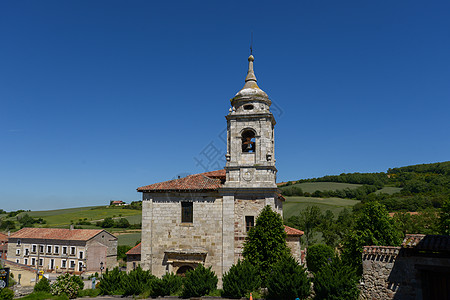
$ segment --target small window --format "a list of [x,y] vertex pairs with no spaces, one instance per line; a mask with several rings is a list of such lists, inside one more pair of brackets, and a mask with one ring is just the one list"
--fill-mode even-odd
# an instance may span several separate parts
[[34,266],[36,265],[36,260],[37,259],[33,258],[31,260],[31,265]]
[[61,260],[61,268],[66,268],[66,260]]
[[54,246],[54,254],[59,254],[59,246]]
[[62,249],[62,254],[65,254],[66,256],[67,252],[67,246],[63,246]]
[[24,260],[24,265],[28,265],[28,260],[26,257]]
[[242,133],[242,152],[245,153],[254,153],[255,151],[256,146],[255,141],[255,133],[251,130],[247,130]]
[[182,223],[193,223],[193,202],[181,202],[182,212]]
[[79,254],[79,259],[83,259],[84,257],[83,258],[84,254],[83,251],[80,251]]
[[25,248],[25,256],[28,256],[29,254],[29,249],[27,248]]
[[244,105],[244,110],[251,110],[255,107],[254,106],[250,104],[248,105]]
[[32,250],[31,251],[32,253],[36,253],[37,249],[37,245],[32,245]]
[[16,249],[16,255],[20,255],[20,249]]
[[246,227],[246,232],[249,232],[252,227],[254,227],[254,216],[247,216],[245,217]]
[[20,264],[18,263],[20,263],[20,259],[16,259],[16,263]]
[[41,257],[39,260],[39,266],[43,266],[43,260]]
[[19,238],[17,241],[17,246],[20,246],[21,244],[21,240]]
[[47,253],[50,253],[48,254],[52,253],[52,246],[47,246]]
[[75,267],[75,262],[76,261],[72,260],[70,262],[70,268],[74,269]]
[[71,255],[75,255],[76,251],[76,248],[75,247],[71,247],[70,249],[70,253]]
[[44,246],[43,245],[39,245],[39,251],[40,253],[44,253]]

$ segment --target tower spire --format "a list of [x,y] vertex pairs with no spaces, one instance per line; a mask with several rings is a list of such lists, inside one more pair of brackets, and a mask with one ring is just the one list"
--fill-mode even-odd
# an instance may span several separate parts
[[249,64],[248,68],[247,77],[246,75],[244,89],[247,88],[258,88],[257,83],[256,85],[257,80],[255,74],[254,75],[253,64],[254,59],[253,55],[250,55],[248,59]]

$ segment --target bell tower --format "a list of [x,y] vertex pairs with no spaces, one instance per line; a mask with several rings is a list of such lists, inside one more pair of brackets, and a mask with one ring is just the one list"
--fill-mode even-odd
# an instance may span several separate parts
[[251,54],[248,59],[249,65],[244,87],[231,99],[231,106],[229,114],[226,116],[227,122],[227,138],[226,171],[226,179],[225,188],[276,188],[276,171],[274,153],[274,127],[276,122],[270,110],[271,101],[265,92],[258,87],[256,78],[253,68],[254,57]]

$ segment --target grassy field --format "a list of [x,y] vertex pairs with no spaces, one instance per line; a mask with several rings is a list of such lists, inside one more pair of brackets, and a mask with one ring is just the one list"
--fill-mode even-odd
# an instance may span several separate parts
[[391,195],[395,193],[400,192],[402,188],[396,187],[383,187],[383,188],[375,192],[375,193],[379,194],[380,193],[385,193]]
[[330,190],[342,190],[347,188],[352,189],[358,188],[359,187],[363,185],[359,184],[339,183],[335,182],[303,182],[305,183],[300,183],[292,185],[292,186],[296,186],[300,187],[303,191],[304,192],[312,193],[316,191],[317,190],[321,191]]
[[324,198],[302,197],[295,196],[293,197],[286,197],[286,201],[283,205],[284,220],[292,216],[297,215],[304,209],[308,206],[316,205],[324,212],[327,210],[331,210],[336,217],[343,208],[351,209],[355,205],[361,201],[356,200],[345,199],[339,198]]
[[141,240],[141,232],[134,232],[136,233],[122,234],[118,235],[118,245],[124,245],[135,246],[136,242],[140,240]]
[[87,219],[87,221],[94,221],[103,219],[107,217],[124,217],[128,219],[130,223],[139,223],[141,218],[141,211],[139,210],[123,209],[118,207],[98,206],[93,207],[85,207],[64,209],[43,211],[32,211],[23,213],[21,214],[26,214],[26,213],[35,218],[41,217],[47,221],[47,226],[56,227],[70,225],[72,220],[74,224],[80,219]]

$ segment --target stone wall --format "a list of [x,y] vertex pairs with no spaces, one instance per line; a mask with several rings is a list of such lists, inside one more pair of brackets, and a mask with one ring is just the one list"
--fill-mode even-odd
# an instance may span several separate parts
[[[185,266],[191,266],[196,263],[198,259],[204,259],[203,263],[207,267],[211,266],[214,272],[221,277],[222,271],[222,198],[216,193],[169,193],[144,193],[142,238],[141,251],[142,266],[146,269],[150,269],[154,275],[161,276],[168,272],[177,272],[178,268]],[[181,201],[193,201],[193,223],[181,223]],[[187,253],[194,253],[195,259],[183,256]],[[206,256],[202,258],[202,251],[206,251]],[[182,255],[185,259],[180,259]]]

